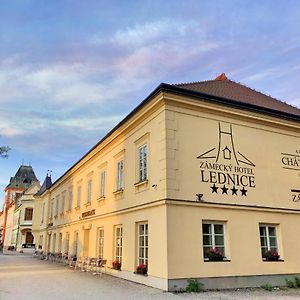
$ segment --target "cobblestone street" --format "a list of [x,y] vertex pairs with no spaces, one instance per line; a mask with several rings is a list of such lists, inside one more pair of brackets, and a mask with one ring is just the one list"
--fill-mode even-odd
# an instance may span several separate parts
[[244,299],[300,299],[300,292],[296,290],[267,292],[260,289],[243,290],[235,291],[218,291],[195,294],[182,293],[178,294],[167,293],[159,290],[103,274],[94,276],[92,274],[73,270],[60,264],[37,260],[28,255],[0,255],[0,300],[31,300],[64,299],[68,300],[85,299],[137,299],[141,300],[152,299]]

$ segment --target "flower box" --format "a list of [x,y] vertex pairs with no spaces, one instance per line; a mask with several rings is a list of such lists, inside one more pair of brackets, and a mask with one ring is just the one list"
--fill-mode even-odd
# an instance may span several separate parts
[[121,262],[117,260],[116,260],[112,262],[112,268],[116,270],[121,270]]
[[280,257],[280,256],[277,251],[273,250],[268,250],[270,251],[265,252],[264,257],[267,261],[278,261]]
[[206,253],[206,258],[207,258],[211,261],[223,261],[224,257],[223,253],[217,248],[213,248],[209,249]]
[[148,272],[147,267],[147,265],[143,264],[139,264],[136,268],[136,273],[139,274],[143,275],[147,275],[147,270]]

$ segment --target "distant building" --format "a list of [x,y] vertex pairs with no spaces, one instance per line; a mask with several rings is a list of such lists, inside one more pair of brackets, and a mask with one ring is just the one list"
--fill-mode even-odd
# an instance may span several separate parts
[[[199,279],[208,288],[225,288],[256,286],[266,283],[285,285],[284,279],[300,275],[299,247],[300,223],[300,110],[285,103],[230,80],[223,73],[214,80],[174,85],[161,84],[137,107],[84,156],[49,187],[40,192],[35,201],[33,227],[33,232],[40,249],[46,252],[63,252],[80,257],[98,257],[107,259],[107,272],[112,275],[166,290],[185,288],[188,279]],[[112,268],[121,265],[121,271]]]
[[9,183],[5,189],[5,198],[3,207],[2,212],[3,217],[2,218],[2,233],[1,240],[5,248],[12,246],[13,233],[14,221],[15,203],[17,203],[19,199],[25,190],[34,182],[38,181],[36,177],[32,167],[30,166],[21,165],[13,178],[12,176]]

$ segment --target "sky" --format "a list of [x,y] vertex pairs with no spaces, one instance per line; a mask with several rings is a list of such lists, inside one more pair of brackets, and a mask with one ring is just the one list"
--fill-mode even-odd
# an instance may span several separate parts
[[219,0],[213,1],[191,0],[137,1],[65,0],[0,0],[0,146],[8,145],[12,148],[7,159],[0,159],[0,206],[4,196],[4,189],[21,164],[31,164],[37,176],[42,183],[48,170],[52,170],[52,179],[56,180],[161,83],[177,83],[199,81],[212,79],[223,72],[231,79],[300,108],[300,1],[258,0]]

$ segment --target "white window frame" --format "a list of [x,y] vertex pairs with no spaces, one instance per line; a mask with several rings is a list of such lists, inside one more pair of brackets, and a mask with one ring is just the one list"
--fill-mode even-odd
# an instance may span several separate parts
[[55,198],[51,199],[50,206],[50,219],[54,218],[53,217],[54,210],[53,212],[54,208],[54,199]]
[[61,214],[63,214],[65,209],[65,204],[66,192],[65,191],[63,192],[62,193],[61,208]]
[[68,191],[68,211],[71,211],[72,210],[73,202],[73,190],[71,186]]
[[69,255],[70,240],[70,233],[68,232],[66,232],[65,245],[64,249],[65,247],[65,253],[68,253]]
[[[137,229],[137,243],[138,247],[137,252],[138,264],[141,264],[148,265],[148,243],[149,229],[148,222],[142,222],[137,224],[138,228]],[[140,230],[143,229],[143,232]],[[142,240],[142,245],[141,243]],[[142,252],[142,256],[141,254]]]
[[106,170],[102,170],[100,173],[100,198],[104,198],[106,194]]
[[87,183],[87,203],[91,203],[92,199],[93,183],[93,182],[92,178],[88,178]]
[[[274,251],[278,252],[278,225],[274,224],[259,224],[260,245],[261,249],[261,254],[264,259],[264,255],[263,248],[267,250],[266,251],[274,250]],[[261,238],[266,238],[267,246],[267,248],[261,244]],[[270,239],[271,238],[275,238],[276,246],[271,246]],[[262,235],[260,234],[260,230],[261,228],[265,228],[266,235]],[[275,236],[271,236],[270,233],[270,228],[274,228],[275,234]]]
[[120,191],[124,189],[124,160],[123,158],[117,161],[117,191]]
[[44,221],[45,207],[45,202],[43,202],[42,207],[41,223],[42,225]]
[[57,194],[56,198],[55,202],[56,200],[55,209],[55,213],[54,217],[57,217],[58,216],[59,208],[59,194],[58,196]]
[[77,208],[80,208],[81,202],[82,187],[83,186],[79,185],[77,187]]
[[56,233],[53,234],[52,243],[53,243],[52,246],[52,252],[56,253],[55,252],[56,248]]
[[105,244],[104,235],[105,235],[104,231],[104,227],[100,227],[98,231],[98,256],[100,259],[104,259],[104,242]]
[[122,263],[122,259],[123,245],[123,229],[122,225],[118,225],[116,226],[115,227],[115,231],[114,246],[114,256],[115,260],[117,260],[121,263]]
[[148,146],[146,142],[145,144],[144,144],[138,148],[138,182],[142,182],[148,180]]
[[77,257],[78,251],[79,237],[79,233],[80,232],[76,231],[74,233],[74,238],[73,251],[73,255],[76,255]]
[[[222,248],[222,251],[224,258],[226,257],[226,245],[225,224],[224,222],[212,221],[203,221],[202,224],[202,240],[203,256],[206,261],[209,258],[205,257],[205,248],[216,248],[220,249],[220,245],[216,245],[216,237],[219,236],[223,236],[223,243],[222,247],[224,250],[224,252]],[[223,234],[216,234],[215,231],[215,225],[221,225],[223,228]],[[203,232],[203,225],[210,225],[211,229],[211,234],[207,234]],[[210,245],[206,244],[204,244],[204,236],[211,236],[211,243]]]

